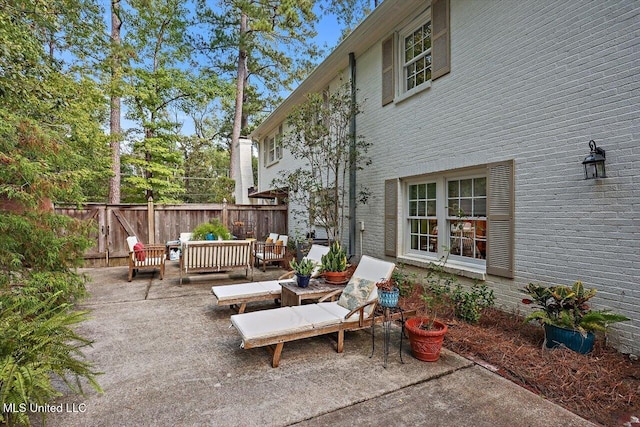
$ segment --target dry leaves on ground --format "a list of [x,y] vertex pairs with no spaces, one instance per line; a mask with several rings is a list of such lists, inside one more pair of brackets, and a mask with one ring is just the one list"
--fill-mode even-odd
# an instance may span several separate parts
[[640,416],[640,361],[631,361],[629,357],[603,345],[604,337],[598,337],[594,351],[590,354],[584,355],[565,349],[546,350],[542,348],[544,337],[543,328],[523,323],[523,317],[496,309],[488,309],[478,324],[473,325],[448,317],[449,330],[445,338],[445,347],[466,357],[492,365],[499,374],[587,419],[605,426],[623,426],[632,416]]

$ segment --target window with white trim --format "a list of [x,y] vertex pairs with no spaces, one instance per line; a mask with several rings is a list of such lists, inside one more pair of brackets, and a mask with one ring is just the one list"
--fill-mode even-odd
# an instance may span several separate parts
[[480,259],[486,259],[486,229],[487,225],[486,196],[486,177],[474,177],[476,178],[454,179],[447,180],[447,230],[449,234],[448,242],[450,254],[465,257]]
[[457,174],[444,174],[408,180],[405,188],[406,236],[406,252],[416,255],[422,255],[433,258],[440,258],[448,253],[450,259],[483,266],[486,255],[487,208],[486,169],[466,172],[464,176]]
[[402,78],[401,93],[408,92],[426,83],[431,80],[431,28],[430,11],[419,18],[417,28],[414,24],[408,31],[402,33],[400,39],[400,46]]
[[383,106],[395,102],[400,102],[431,86],[431,82],[449,73],[451,68],[449,23],[450,19],[450,0],[431,0],[430,6],[408,24],[381,41],[381,100]]
[[282,157],[282,147],[283,131],[283,127],[284,126],[280,125],[275,133],[266,138],[264,142],[264,161],[265,165],[269,165],[281,159]]
[[[474,167],[409,177],[387,178],[384,182],[384,252],[386,256],[398,258],[403,262],[420,266],[440,258],[449,253],[449,261],[455,261],[455,269],[468,270],[474,275],[480,267],[486,274],[514,279],[515,253],[515,163],[512,159]],[[433,214],[434,204],[433,189],[435,185],[435,219]]]

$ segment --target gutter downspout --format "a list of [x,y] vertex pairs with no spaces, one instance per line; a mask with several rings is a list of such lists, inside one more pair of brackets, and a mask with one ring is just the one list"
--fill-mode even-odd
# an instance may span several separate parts
[[356,141],[356,117],[355,113],[356,97],[356,62],[354,53],[350,51],[349,57],[351,92],[351,104],[350,137],[351,138],[350,145],[349,186],[349,254],[355,254],[356,246],[356,165],[355,161]]

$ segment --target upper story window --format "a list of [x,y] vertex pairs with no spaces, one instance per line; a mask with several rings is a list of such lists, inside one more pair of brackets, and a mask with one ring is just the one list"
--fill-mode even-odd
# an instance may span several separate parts
[[430,82],[450,72],[450,59],[449,0],[431,0],[431,6],[415,18],[412,22],[382,41],[382,105],[401,101],[429,87]]
[[420,24],[416,29],[410,30],[408,34],[403,35],[401,42],[403,81],[402,92],[407,92],[431,80],[431,27],[430,14],[428,14],[428,21]]
[[283,128],[281,124],[275,133],[266,138],[264,142],[264,164],[267,165],[274,163],[282,158],[282,148]]

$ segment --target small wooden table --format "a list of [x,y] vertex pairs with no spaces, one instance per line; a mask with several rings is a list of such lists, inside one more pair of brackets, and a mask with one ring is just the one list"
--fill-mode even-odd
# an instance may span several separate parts
[[325,281],[321,279],[311,279],[309,286],[304,288],[300,287],[294,282],[280,282],[282,287],[281,298],[281,306],[292,306],[301,305],[304,300],[316,300],[338,289],[344,289],[345,285],[334,285],[325,283]]

